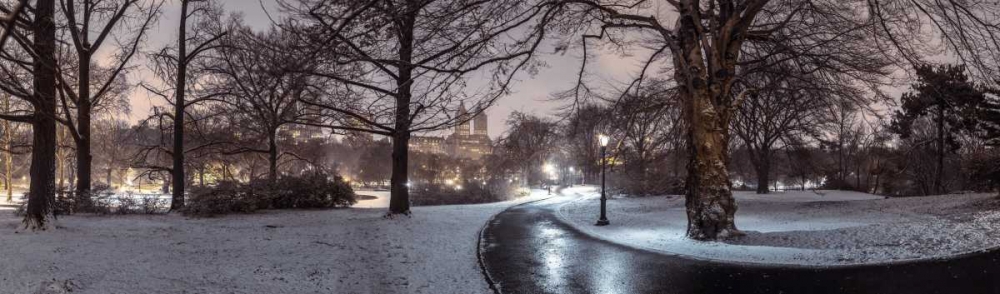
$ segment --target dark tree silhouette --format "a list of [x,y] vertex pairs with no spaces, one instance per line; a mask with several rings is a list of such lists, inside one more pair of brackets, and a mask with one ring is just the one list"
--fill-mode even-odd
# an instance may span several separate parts
[[[964,66],[946,65],[939,66],[921,65],[916,68],[917,79],[911,92],[905,93],[901,98],[901,109],[895,112],[891,130],[905,139],[910,137],[913,132],[913,126],[916,121],[924,117],[933,117],[934,130],[933,147],[937,160],[930,193],[941,194],[946,192],[943,183],[945,159],[947,153],[957,151],[961,146],[955,135],[962,133],[972,133],[978,128],[979,120],[977,113],[985,100],[985,95],[976,84],[969,80]],[[929,144],[931,141],[917,143],[917,145]]]
[[[57,73],[56,50],[55,0],[38,0],[32,8],[5,7],[0,10],[11,15],[13,24],[8,22],[4,33],[17,44],[13,48],[3,47],[0,57],[0,89],[21,102],[15,107],[5,109],[10,111],[0,115],[0,119],[32,124],[32,149],[27,209],[24,222],[25,226],[34,229],[45,229],[47,224],[47,216],[52,213],[55,199],[56,139]],[[23,1],[16,4],[27,5]],[[20,14],[11,12],[21,10]]]
[[[96,109],[106,107],[106,102],[115,90],[122,91],[114,86],[124,78],[133,56],[138,52],[140,45],[159,13],[163,1],[154,1],[145,6],[137,0],[100,1],[90,0],[60,0],[67,24],[77,63],[76,88],[71,86],[72,77],[66,77],[67,73],[60,74],[60,90],[64,117],[59,121],[66,126],[76,145],[76,189],[81,196],[88,197],[92,180],[92,118]],[[93,68],[93,57],[106,43],[112,41],[108,37],[127,39],[127,41],[119,41],[120,52],[114,56],[114,63],[105,73],[95,72]],[[115,36],[114,30],[124,31],[128,36]],[[123,28],[123,26],[135,26],[132,28]],[[74,116],[71,107],[77,111]]]
[[[154,111],[154,119],[161,124],[164,118],[169,119],[172,126],[170,148],[145,148],[145,152],[141,152],[139,158],[151,158],[149,151],[159,151],[170,156],[172,164],[168,167],[142,163],[144,167],[167,172],[171,175],[172,194],[171,211],[183,208],[186,187],[185,154],[217,143],[213,142],[192,147],[185,144],[189,109],[205,101],[216,101],[227,93],[206,91],[202,79],[207,79],[203,64],[199,64],[199,57],[220,47],[219,40],[227,34],[227,28],[223,24],[224,12],[213,0],[181,0],[181,6],[178,27],[178,40],[174,47],[167,47],[151,55],[155,66],[155,73],[164,81],[173,84],[171,89],[157,89],[148,85],[142,85],[151,93],[169,102],[172,107],[171,111]],[[194,26],[188,30],[189,22]],[[188,97],[190,93],[195,97]]]
[[4,13],[0,18],[0,28],[4,29],[0,35],[0,48],[3,48],[13,31],[11,28],[15,25],[17,20],[21,17],[22,13],[27,5],[28,0],[20,0],[12,7],[0,7],[0,13]]
[[[412,133],[445,129],[470,119],[506,94],[515,75],[533,66],[532,58],[546,35],[546,24],[554,12],[547,6],[534,5],[531,1],[509,0],[485,1],[432,0],[281,0],[281,6],[299,19],[286,25],[285,29],[297,31],[311,44],[298,66],[303,71],[329,81],[326,87],[314,87],[311,94],[302,96],[302,102],[323,111],[323,119],[314,120],[311,124],[339,130],[361,131],[391,137],[393,142],[390,214],[409,213],[408,167],[408,143]],[[483,75],[485,84],[474,88],[468,87],[469,77]],[[473,110],[466,116],[454,115],[462,102]]]
[[511,161],[511,165],[516,167],[523,176],[522,181],[523,185],[537,184],[542,179],[538,170],[555,151],[559,139],[558,126],[555,122],[539,117],[519,112],[513,112],[507,120],[508,131],[498,140],[495,152],[503,158]]
[[[306,88],[308,77],[288,67],[296,64],[296,56],[282,49],[294,47],[296,39],[285,31],[275,29],[257,34],[247,26],[237,25],[227,36],[220,40],[221,47],[211,57],[212,61],[208,71],[218,77],[213,86],[222,88],[213,92],[229,93],[223,97],[225,110],[246,134],[242,140],[246,143],[226,153],[252,152],[266,155],[269,163],[269,180],[273,183],[277,180],[278,172],[279,149],[278,142],[280,128],[298,122],[300,115],[298,98]],[[257,148],[251,141],[264,141],[266,148]]]
[[[1000,8],[983,1],[966,2],[922,0],[797,1],[793,0],[704,1],[688,0],[653,1],[645,0],[552,0],[574,16],[566,17],[579,25],[572,31],[583,35],[584,63],[586,67],[587,41],[605,40],[620,48],[646,48],[652,53],[629,88],[634,88],[644,80],[648,70],[669,67],[678,91],[688,131],[690,158],[686,197],[688,220],[688,236],[693,239],[710,240],[742,235],[735,225],[734,217],[737,207],[732,195],[727,164],[731,122],[750,89],[736,86],[744,73],[740,70],[752,64],[788,60],[815,65],[814,69],[828,69],[847,72],[845,83],[862,82],[883,77],[861,74],[870,70],[856,68],[871,56],[898,64],[920,64],[934,37],[945,41],[946,49],[966,60],[974,61],[981,76],[990,77],[996,68],[1000,42],[996,35],[997,20],[993,17]],[[925,35],[924,25],[936,28],[934,32]],[[574,91],[585,92],[582,74],[580,85]],[[765,46],[779,50],[760,50],[755,46]],[[764,56],[755,56],[758,51],[771,52]],[[847,46],[831,46],[831,42],[851,45]],[[776,53],[786,57],[771,59]]]

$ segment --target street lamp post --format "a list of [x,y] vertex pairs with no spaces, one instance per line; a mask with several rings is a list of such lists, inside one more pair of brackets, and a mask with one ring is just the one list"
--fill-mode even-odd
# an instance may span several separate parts
[[601,196],[600,215],[599,219],[596,224],[596,226],[605,226],[610,224],[610,223],[606,216],[606,197],[605,184],[606,174],[605,170],[606,162],[606,147],[608,143],[610,138],[604,135],[599,136],[601,155]]

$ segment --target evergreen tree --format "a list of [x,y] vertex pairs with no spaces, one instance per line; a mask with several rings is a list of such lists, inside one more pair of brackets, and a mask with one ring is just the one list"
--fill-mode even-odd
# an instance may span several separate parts
[[944,160],[947,153],[956,151],[961,147],[956,134],[974,134],[979,127],[979,113],[986,100],[982,89],[970,80],[963,65],[921,65],[916,68],[917,80],[912,86],[912,91],[901,95],[901,109],[894,112],[891,130],[905,139],[913,135],[914,123],[924,117],[932,120],[935,135],[933,139],[922,141],[919,145],[932,144],[937,160],[932,193],[944,193],[943,180]]

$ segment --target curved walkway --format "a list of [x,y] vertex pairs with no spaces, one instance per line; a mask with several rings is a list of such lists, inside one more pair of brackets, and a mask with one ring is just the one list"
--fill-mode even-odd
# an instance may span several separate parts
[[481,243],[481,257],[488,275],[502,293],[796,293],[1000,293],[1000,251],[942,261],[929,261],[898,264],[825,269],[780,267],[709,262],[651,252],[612,243],[590,237],[558,219],[555,212],[560,204],[574,199],[570,197],[557,197],[512,207],[495,216],[484,228]]

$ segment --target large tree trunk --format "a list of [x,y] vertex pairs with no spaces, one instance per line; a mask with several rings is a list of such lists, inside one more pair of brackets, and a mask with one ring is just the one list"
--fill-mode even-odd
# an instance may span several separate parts
[[686,191],[686,204],[688,219],[688,237],[699,240],[708,240],[736,236],[742,234],[736,229],[734,217],[737,206],[732,194],[727,165],[728,125],[715,111],[711,103],[712,97],[705,92],[692,95],[687,93],[685,112],[689,125],[689,147],[691,151]]
[[[91,113],[92,109],[90,93],[90,71],[91,56],[89,52],[79,52],[80,59],[79,66],[78,98],[77,109],[77,129],[78,137],[75,138],[77,150],[76,155],[77,164],[76,169],[76,190],[82,201],[89,201],[89,194],[91,187],[92,176],[91,171],[92,164],[91,141]],[[84,33],[84,39],[87,35]]]
[[37,0],[34,11],[35,15],[33,29],[34,41],[33,48],[37,55],[33,63],[34,93],[34,102],[32,160],[30,170],[30,178],[29,196],[24,223],[28,227],[35,229],[40,228],[44,229],[46,225],[46,218],[52,211],[55,195],[56,122],[54,117],[56,109],[55,33],[56,29],[54,19],[55,0]]
[[277,166],[278,156],[278,148],[276,142],[276,130],[270,132],[268,139],[269,147],[268,151],[269,169],[269,183],[273,185],[277,182],[278,174]]
[[76,190],[85,200],[89,198],[88,194],[91,189],[92,183],[92,162],[93,158],[91,150],[91,128],[90,103],[85,101],[84,103],[82,97],[79,105],[78,118],[78,127],[79,139],[75,141],[77,146],[76,186]]
[[943,172],[944,168],[945,148],[944,143],[945,139],[944,128],[944,105],[938,105],[937,130],[937,163],[933,189],[935,194],[944,194],[943,179],[944,174]]
[[416,14],[420,9],[407,4],[403,23],[400,27],[398,53],[401,63],[396,81],[397,87],[395,111],[395,120],[392,144],[392,169],[390,183],[390,214],[396,214],[401,213],[410,214],[410,206],[408,181],[408,142],[410,138],[411,119],[410,114],[410,104],[412,97],[412,76],[413,66],[411,65],[413,49],[413,32]]
[[184,117],[187,61],[186,42],[186,23],[189,0],[181,0],[181,15],[179,27],[178,48],[178,63],[175,92],[176,96],[174,107],[173,146],[171,179],[173,187],[172,195],[171,210],[177,210],[184,207],[185,187],[184,152]]
[[[743,235],[735,226],[734,215],[738,207],[732,194],[727,165],[730,121],[735,105],[739,104],[730,93],[737,62],[746,31],[753,18],[762,7],[763,2],[757,2],[739,9],[747,9],[741,14],[738,8],[725,16],[735,18],[719,21],[725,25],[711,28],[712,32],[706,32],[697,24],[701,22],[697,4],[687,3],[680,9],[675,31],[677,35],[671,48],[674,64],[674,78],[679,86],[679,96],[683,105],[683,115],[688,128],[689,162],[685,196],[688,221],[687,237],[698,240],[713,240]],[[725,6],[721,9],[732,9],[736,7]]]
[[768,194],[770,190],[769,188],[770,180],[770,170],[771,160],[770,151],[764,150],[759,151],[760,154],[756,168],[757,178],[757,183],[756,194]]
[[[11,148],[12,143],[13,131],[11,122],[8,120],[3,120],[4,138],[4,157],[5,169],[4,176],[6,192],[6,199],[8,203],[13,201],[13,188],[12,181],[13,177],[12,172],[12,165],[13,153]],[[3,103],[3,110],[6,114],[10,112],[10,101],[11,97],[6,94]]]
[[391,214],[408,214],[410,210],[408,179],[408,142],[410,135],[408,131],[403,131],[397,130],[393,137],[392,143],[393,147],[392,155],[391,190],[390,205],[389,209]]
[[11,142],[12,138],[11,131],[11,125],[9,121],[5,121],[5,139],[4,148],[8,151],[4,153],[5,171],[5,183],[7,202],[12,202],[13,198],[13,189],[12,160],[13,158],[11,150]]

